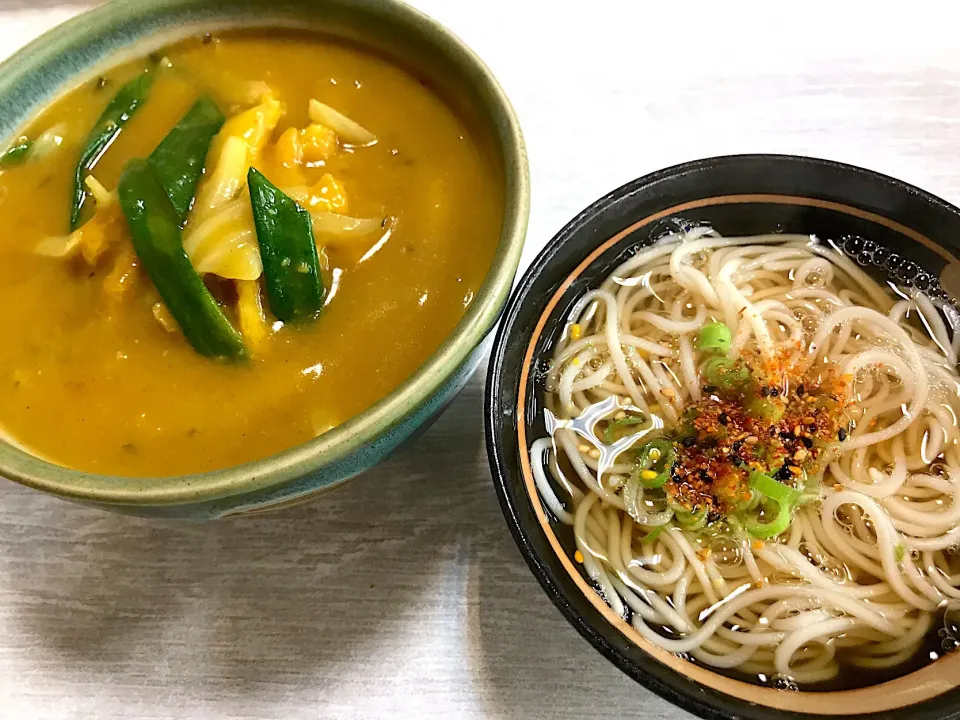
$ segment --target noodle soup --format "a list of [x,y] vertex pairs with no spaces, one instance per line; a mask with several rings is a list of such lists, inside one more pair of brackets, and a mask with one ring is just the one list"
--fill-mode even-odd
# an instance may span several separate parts
[[540,497],[559,522],[572,526],[576,559],[611,608],[653,644],[715,670],[779,688],[828,689],[857,687],[911,671],[952,647],[960,593],[960,509],[954,487],[960,480],[957,361],[960,339],[954,332],[955,309],[927,279],[900,285],[877,282],[835,245],[802,235],[722,237],[708,227],[687,227],[641,249],[575,303],[546,373],[543,403],[547,435],[532,442],[530,463]]

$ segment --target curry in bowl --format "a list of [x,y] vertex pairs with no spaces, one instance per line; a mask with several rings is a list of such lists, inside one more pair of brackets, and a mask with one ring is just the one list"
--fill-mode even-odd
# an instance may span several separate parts
[[0,384],[0,425],[10,441],[55,464],[102,475],[170,476],[215,470],[262,458],[302,443],[358,414],[402,384],[441,344],[464,315],[492,263],[503,218],[502,170],[486,155],[475,129],[426,82],[388,59],[342,40],[286,30],[240,30],[200,35],[116,67],[69,91],[32,121],[0,159]]

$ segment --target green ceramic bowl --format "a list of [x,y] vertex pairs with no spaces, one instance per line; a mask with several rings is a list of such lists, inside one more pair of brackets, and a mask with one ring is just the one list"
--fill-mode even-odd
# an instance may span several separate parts
[[297,502],[338,485],[380,462],[395,448],[429,423],[460,389],[485,353],[484,341],[503,308],[516,272],[525,235],[529,205],[528,167],[522,135],[511,105],[489,70],[458,38],[434,21],[396,0],[115,0],[69,21],[40,37],[0,66],[0,136],[10,139],[27,120],[64,91],[128,54],[141,54],[195,32],[242,26],[307,28],[357,41],[387,54],[437,84],[460,111],[473,115],[490,138],[488,145],[503,166],[505,209],[499,244],[489,275],[468,311],[449,338],[423,366],[399,388],[367,411],[312,441],[266,459],[218,472],[168,478],[119,478],[79,472],[48,463],[0,440],[0,474],[16,482],[69,499],[121,512],[149,516],[204,519],[274,508]]

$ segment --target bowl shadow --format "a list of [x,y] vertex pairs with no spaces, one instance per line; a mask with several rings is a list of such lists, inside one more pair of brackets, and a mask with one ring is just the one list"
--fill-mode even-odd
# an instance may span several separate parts
[[95,664],[100,683],[129,682],[131,674],[152,678],[148,683],[197,697],[243,695],[267,705],[306,680],[314,697],[336,681],[344,664],[372,667],[385,648],[394,650],[407,639],[406,627],[424,605],[463,601],[460,597],[434,598],[439,577],[462,559],[461,549],[508,537],[490,483],[483,450],[481,369],[430,432],[376,469],[310,504],[266,515],[202,524],[147,521],[68,504],[6,483],[0,485],[0,502],[19,509],[0,561],[0,576],[15,599],[3,612],[16,633],[14,652],[31,653],[55,674]]
[[474,674],[481,679],[484,716],[509,720],[641,716],[647,720],[662,718],[677,720],[694,717],[634,682],[592,648],[565,620],[539,587],[509,535],[504,533],[479,553],[471,583],[471,594],[478,598],[470,626],[471,656],[479,662]]
[[[544,596],[508,534],[490,482],[483,441],[482,410],[484,369],[480,369],[435,426],[414,444],[360,478],[310,504],[265,515],[204,524],[148,521],[73,505],[9,484],[0,484],[0,503],[18,509],[19,523],[6,520],[6,552],[0,554],[0,576],[16,599],[3,611],[15,633],[6,642],[11,653],[31,654],[45,667],[45,683],[76,682],[75,668],[94,668],[98,687],[132,683],[138,677],[158,695],[143,695],[146,703],[170,702],[168,693],[198,699],[215,713],[236,702],[258,717],[273,717],[283,702],[302,702],[307,695],[321,707],[353,693],[335,690],[359,669],[370,668],[371,680],[384,682],[379,702],[416,703],[401,698],[411,677],[451,665],[446,681],[430,692],[467,694],[472,716],[504,718],[577,717],[634,710],[641,701],[650,717],[676,717],[680,712],[628,679],[582,640]],[[383,670],[382,661],[404,656],[411,633],[439,634],[436,642],[418,642],[426,668]],[[343,708],[345,718],[360,710]],[[469,686],[454,689],[461,677]]]

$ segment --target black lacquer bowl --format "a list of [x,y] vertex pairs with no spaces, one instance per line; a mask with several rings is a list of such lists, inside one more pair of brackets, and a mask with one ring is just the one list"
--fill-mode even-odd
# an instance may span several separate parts
[[650,689],[690,711],[708,718],[786,718],[832,716],[929,720],[960,717],[960,653],[949,654],[915,672],[892,681],[855,690],[828,692],[778,690],[733,679],[654,647],[607,607],[572,558],[575,549],[571,529],[555,520],[538,498],[527,458],[531,442],[545,434],[539,409],[544,388],[538,368],[547,360],[564,326],[567,311],[579,296],[598,285],[625,258],[669,229],[672,219],[708,222],[723,235],[743,235],[775,231],[809,233],[825,238],[861,237],[882,267],[899,280],[938,287],[954,298],[960,296],[960,209],[898,180],[859,168],[821,160],[793,156],[745,155],[706,159],[668,168],[631,182],[598,201],[571,221],[542,251],[514,291],[498,334],[489,369],[485,414],[489,458],[502,509],[517,544],[543,588],[578,631],[620,669]]

